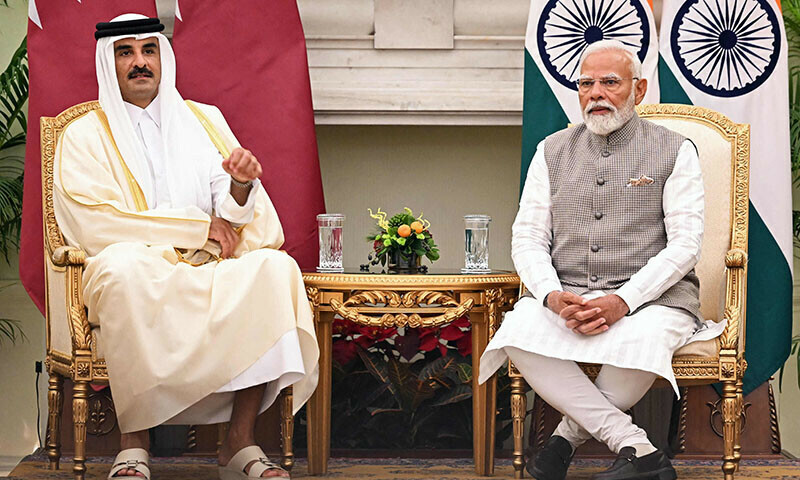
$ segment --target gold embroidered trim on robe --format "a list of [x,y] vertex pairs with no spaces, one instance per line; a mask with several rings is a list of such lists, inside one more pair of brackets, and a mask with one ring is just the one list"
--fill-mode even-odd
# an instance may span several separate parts
[[212,142],[218,150],[224,159],[226,159],[230,156],[230,152],[227,146],[221,136],[208,118],[196,105],[193,101],[185,100],[185,102],[190,109],[198,119],[201,124],[209,136]]
[[137,211],[141,212],[147,210],[148,210],[146,199],[140,186],[128,167],[121,154],[114,139],[107,117],[103,111],[99,109],[96,112],[100,121],[112,143],[118,158],[122,166],[130,189],[132,194]]

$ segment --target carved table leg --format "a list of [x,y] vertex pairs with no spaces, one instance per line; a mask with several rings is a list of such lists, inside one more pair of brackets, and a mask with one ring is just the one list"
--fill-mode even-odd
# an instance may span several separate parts
[[308,464],[309,474],[314,475],[325,474],[327,470],[327,464],[330,453],[331,399],[332,377],[332,325],[334,314],[330,312],[318,312],[316,330],[318,343],[320,351],[319,364],[319,379],[317,387],[310,399],[307,406],[308,422]]
[[[478,378],[480,374],[479,359],[485,350],[489,340],[489,330],[497,311],[496,304],[487,305],[487,311],[479,321],[472,323],[472,355],[473,377],[472,381],[473,393],[473,451],[476,473],[485,476],[492,475],[494,468],[494,452],[496,409],[496,390],[497,381],[494,375],[482,385],[478,385]],[[473,319],[479,315],[472,314]]]
[[48,409],[47,440],[46,449],[49,462],[48,469],[57,471],[60,467],[61,447],[61,420],[63,409],[63,377],[51,371],[48,383]]
[[281,466],[290,472],[294,464],[293,443],[294,416],[293,413],[293,391],[292,386],[285,387],[281,394],[281,434],[282,455]]
[[85,463],[86,459],[86,423],[88,415],[88,381],[75,381],[73,389],[73,397],[72,401],[73,411],[74,439],[74,448],[75,452],[73,460],[73,471],[75,480],[84,480],[86,469]]
[[527,408],[525,390],[525,380],[509,359],[509,376],[511,379],[511,414],[513,425],[513,439],[514,443],[513,458],[514,475],[516,479],[521,479],[524,475],[525,460],[524,457],[524,424]]

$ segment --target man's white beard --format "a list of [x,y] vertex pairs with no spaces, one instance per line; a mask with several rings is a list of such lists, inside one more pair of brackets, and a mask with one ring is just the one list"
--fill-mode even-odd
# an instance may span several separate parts
[[[594,102],[590,101],[582,112],[585,124],[591,132],[598,135],[605,136],[619,129],[632,118],[635,112],[635,90],[631,89],[631,93],[622,107],[618,109],[612,104],[605,100]],[[589,113],[592,109],[597,107],[604,107],[609,109],[611,112],[603,115],[596,115]]]

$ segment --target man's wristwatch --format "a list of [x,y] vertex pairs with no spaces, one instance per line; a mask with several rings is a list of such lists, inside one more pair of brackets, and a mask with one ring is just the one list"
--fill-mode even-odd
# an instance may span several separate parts
[[240,182],[236,180],[232,175],[231,178],[230,176],[231,184],[241,188],[248,188],[252,187],[253,183],[252,179],[247,181],[248,182]]

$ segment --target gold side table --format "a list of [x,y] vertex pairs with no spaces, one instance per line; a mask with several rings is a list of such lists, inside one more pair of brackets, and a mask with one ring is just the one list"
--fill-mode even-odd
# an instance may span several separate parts
[[473,404],[473,452],[476,472],[480,475],[492,475],[494,468],[494,453],[496,402],[496,378],[492,378],[482,385],[478,385],[479,360],[500,321],[500,314],[511,307],[519,292],[520,280],[515,273],[494,271],[488,274],[461,274],[454,271],[407,275],[377,274],[355,270],[351,273],[321,273],[311,272],[303,274],[307,295],[313,309],[316,332],[320,350],[318,387],[308,403],[308,455],[309,473],[313,475],[325,474],[330,453],[332,346],[332,324],[335,315],[363,325],[382,327],[428,327],[444,325],[468,313],[472,328]]

